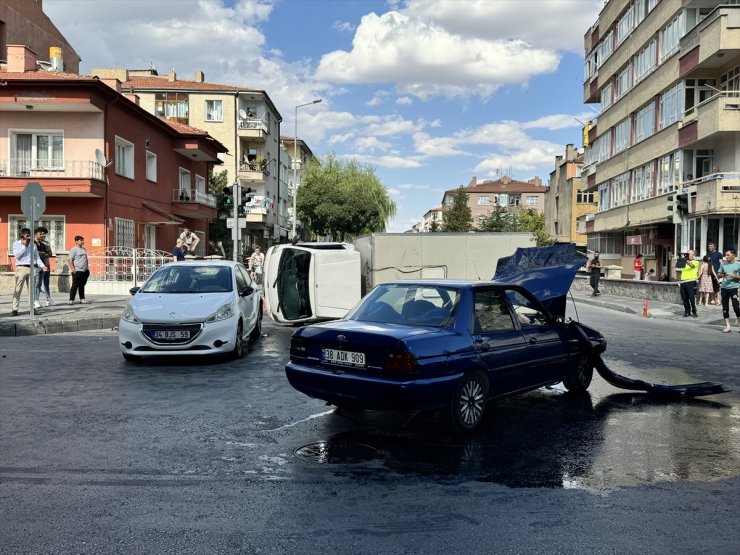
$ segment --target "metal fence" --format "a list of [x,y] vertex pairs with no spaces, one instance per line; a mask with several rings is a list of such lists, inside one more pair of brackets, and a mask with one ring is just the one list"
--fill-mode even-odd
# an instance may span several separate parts
[[135,285],[144,281],[158,268],[164,264],[172,261],[172,254],[164,251],[145,249],[137,249],[129,247],[109,247],[109,248],[93,250],[88,252],[88,262],[90,273],[90,280],[97,281],[124,282],[130,282]]

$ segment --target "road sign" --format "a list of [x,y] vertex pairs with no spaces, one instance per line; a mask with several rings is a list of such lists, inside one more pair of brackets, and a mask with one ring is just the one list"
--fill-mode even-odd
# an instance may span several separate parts
[[[233,229],[234,227],[234,218],[232,217],[230,218],[226,218],[226,224],[228,229]],[[239,228],[244,230],[247,226],[247,221],[243,218],[239,218]]]
[[24,215],[35,225],[35,221],[44,214],[46,206],[46,196],[44,191],[38,182],[28,182],[21,194],[21,208]]

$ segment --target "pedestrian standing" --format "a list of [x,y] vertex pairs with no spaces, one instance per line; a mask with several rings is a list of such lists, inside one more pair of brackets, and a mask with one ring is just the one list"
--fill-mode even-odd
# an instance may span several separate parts
[[85,286],[88,280],[90,274],[88,264],[88,259],[87,252],[84,246],[84,237],[77,235],[75,239],[76,246],[71,249],[68,254],[70,270],[72,274],[72,284],[68,304],[70,305],[74,304],[76,295],[79,289],[79,297],[81,305],[89,303],[85,298]]
[[679,284],[681,297],[684,307],[684,318],[689,316],[698,317],[696,306],[697,281],[699,266],[699,262],[694,259],[695,254],[695,250],[689,250],[686,257],[685,265],[682,269],[681,276]]
[[187,248],[184,244],[182,239],[178,238],[176,241],[176,246],[172,252],[173,256],[173,262],[181,261],[185,261],[185,255],[188,253]]
[[729,312],[729,305],[731,300],[738,326],[740,326],[740,304],[738,301],[738,292],[740,288],[740,264],[736,258],[736,251],[730,248],[725,254],[725,261],[720,267],[718,276],[723,278],[720,290],[723,316],[725,323],[724,333],[730,333],[731,331]]
[[715,243],[711,242],[708,245],[708,250],[707,255],[710,259],[714,271],[713,276],[713,293],[710,297],[710,304],[719,305],[719,293],[720,289],[719,285],[718,274],[721,263],[721,259],[722,257],[720,253],[716,248]]
[[20,235],[20,239],[13,243],[13,253],[15,260],[16,267],[15,272],[15,285],[12,299],[11,316],[17,316],[23,287],[28,283],[32,265],[43,270],[45,267],[39,256],[38,252],[33,248],[30,229],[22,228]]
[[35,243],[39,256],[47,269],[38,273],[38,278],[36,282],[35,303],[35,308],[41,308],[40,298],[43,288],[45,291],[45,307],[56,304],[51,297],[50,284],[50,259],[53,254],[50,243],[46,239],[48,233],[48,229],[44,227],[40,227],[35,230]]
[[602,264],[600,260],[600,255],[599,251],[595,251],[593,257],[590,261],[587,268],[591,272],[590,281],[590,285],[593,291],[592,296],[596,297],[601,295],[599,288],[599,282],[601,275]]
[[716,280],[716,274],[714,273],[714,269],[708,256],[704,256],[700,265],[698,276],[698,289],[700,297],[699,304],[702,304],[702,299],[704,306],[707,306],[710,297],[713,293],[713,281]]
[[263,272],[264,260],[264,254],[262,254],[259,246],[256,246],[254,251],[249,260],[249,270],[250,270],[252,279],[261,280]]
[[635,258],[633,264],[634,276],[634,280],[640,280],[642,276],[643,272],[643,259],[642,261],[643,255],[640,253],[638,253]]

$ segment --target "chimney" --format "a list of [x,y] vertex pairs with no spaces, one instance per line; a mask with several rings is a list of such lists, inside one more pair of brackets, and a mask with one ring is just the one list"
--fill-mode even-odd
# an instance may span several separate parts
[[132,93],[127,93],[123,95],[129,100],[136,104],[137,106],[140,105],[140,99],[139,95]]
[[37,68],[37,54],[25,45],[7,45],[7,71],[11,73],[22,73],[28,71],[35,71]]
[[123,83],[129,81],[129,71],[124,68],[94,68],[90,71],[92,76],[96,76],[102,80],[109,79],[117,79]]
[[532,184],[539,187],[540,186],[542,186],[542,181],[540,177],[536,176],[535,177],[529,180],[528,179],[528,183]]
[[510,183],[512,181],[511,177],[504,175],[500,180],[501,183],[506,184]]
[[177,79],[176,73],[174,69],[175,68],[172,68],[167,75],[167,78],[169,82],[175,82]]
[[121,81],[115,78],[104,78],[99,80],[103,83],[113,89],[120,94],[122,92]]
[[205,78],[204,76],[204,72],[201,70],[199,70],[195,72],[195,82],[199,83],[203,83]]
[[473,188],[477,186],[477,176],[473,176],[471,179],[471,180],[468,185],[468,187]]

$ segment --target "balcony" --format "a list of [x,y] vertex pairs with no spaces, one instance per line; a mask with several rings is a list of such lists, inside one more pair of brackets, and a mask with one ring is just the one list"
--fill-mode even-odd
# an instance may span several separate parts
[[714,173],[684,184],[689,193],[696,188],[696,194],[689,206],[689,217],[698,217],[703,215],[720,213],[734,215],[740,212],[740,205],[738,200],[740,196],[740,172],[734,171]]
[[238,136],[261,139],[265,139],[268,132],[268,128],[266,122],[261,119],[252,119],[250,118],[244,119],[239,118],[238,121]]
[[216,218],[216,213],[217,201],[215,196],[195,189],[186,189],[174,188],[172,191],[172,212],[179,216],[187,218]]
[[702,148],[701,142],[710,139],[704,147],[711,148],[713,142],[724,137],[730,138],[731,135],[740,131],[740,91],[724,91],[687,110],[682,121],[682,125],[679,131],[679,147],[684,148],[691,146]]
[[682,54],[680,62],[680,73],[682,78],[690,78],[698,70],[703,70],[705,75],[707,69],[717,69],[726,64],[728,59],[736,57],[740,52],[740,6],[720,6],[681,39],[680,47]]
[[270,175],[270,174],[267,162],[263,160],[260,164],[255,161],[249,161],[240,163],[239,172],[239,178],[248,181],[264,181],[266,177]]
[[6,160],[0,159],[0,177],[27,178],[70,178],[104,180],[104,173],[103,168],[97,161],[89,160],[65,160],[59,167],[54,167],[47,161],[35,161],[23,158],[10,158]]

